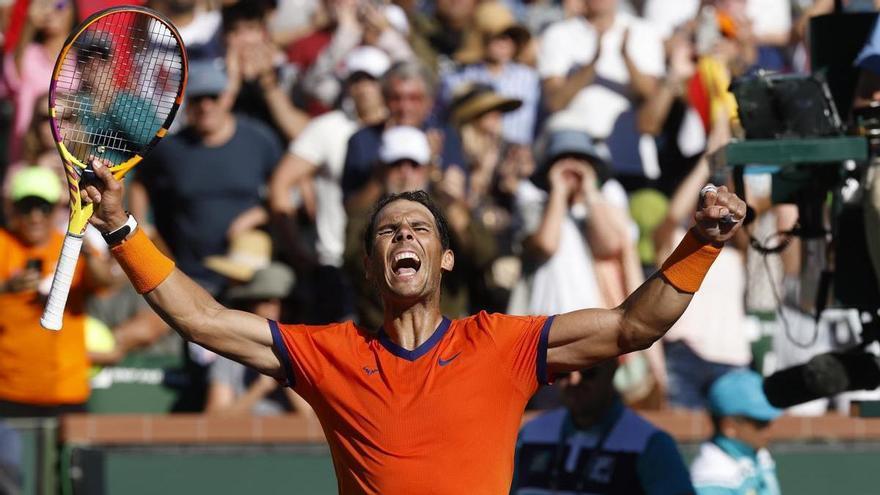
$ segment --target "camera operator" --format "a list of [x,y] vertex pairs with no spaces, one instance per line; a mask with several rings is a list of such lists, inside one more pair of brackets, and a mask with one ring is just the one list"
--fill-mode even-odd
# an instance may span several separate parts
[[[875,120],[876,132],[880,133],[880,25],[876,23],[865,46],[855,60],[855,64],[861,71],[857,85],[853,103],[853,109],[854,113],[864,112],[870,115],[869,119]],[[871,140],[871,163],[867,170],[864,183],[865,191],[864,197],[865,225],[868,247],[876,277],[880,282],[880,148],[876,142],[880,139],[880,135],[868,135]]]

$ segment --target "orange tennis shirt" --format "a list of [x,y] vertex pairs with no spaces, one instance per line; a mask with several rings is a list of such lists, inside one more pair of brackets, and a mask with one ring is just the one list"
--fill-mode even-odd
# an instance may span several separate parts
[[[34,405],[80,404],[86,401],[89,395],[88,372],[90,365],[85,346],[84,328],[85,316],[84,263],[81,259],[75,273],[69,297],[64,312],[64,328],[60,331],[51,331],[41,328],[39,321],[46,301],[35,290],[0,294],[0,399]],[[0,229],[0,280],[5,281],[25,268],[29,259],[39,259],[42,263],[42,276],[49,276],[55,269],[64,238],[61,233],[53,232],[48,242],[40,246],[26,246],[8,232]]]
[[321,423],[332,453],[339,489],[341,494],[508,494],[512,477],[516,436],[527,401],[545,380],[547,345],[552,317],[520,317],[482,312],[474,316],[452,321],[445,318],[429,339],[414,350],[407,350],[394,343],[381,329],[376,335],[349,322],[322,326],[285,325],[269,322],[274,342],[294,389],[312,405]]

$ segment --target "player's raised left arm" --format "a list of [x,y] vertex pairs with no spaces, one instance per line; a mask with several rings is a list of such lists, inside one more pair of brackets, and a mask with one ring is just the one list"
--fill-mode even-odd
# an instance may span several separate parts
[[577,370],[626,353],[647,348],[663,336],[684,312],[709,268],[726,240],[730,239],[739,227],[746,214],[746,204],[723,186],[714,191],[712,187],[703,195],[695,217],[696,223],[660,271],[646,281],[618,307],[613,309],[585,309],[559,315],[555,318],[549,332],[547,358],[548,369],[551,373]]

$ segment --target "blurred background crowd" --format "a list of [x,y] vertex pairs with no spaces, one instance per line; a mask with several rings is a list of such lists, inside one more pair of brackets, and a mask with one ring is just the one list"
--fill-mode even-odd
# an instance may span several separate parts
[[[362,234],[373,203],[385,193],[427,189],[449,219],[456,266],[443,280],[442,311],[451,319],[484,310],[517,314],[553,314],[585,307],[613,307],[655,271],[686,231],[702,185],[727,181],[715,153],[737,134],[736,103],[727,88],[733,78],[759,70],[808,73],[807,20],[834,8],[831,0],[149,0],[145,4],[167,15],[181,31],[190,61],[190,81],[172,132],[128,178],[128,208],[181,269],[226,304],[284,321],[317,324],[353,319],[370,330],[381,325],[381,304],[363,274]],[[24,338],[18,328],[36,326],[55,261],[31,253],[61,235],[68,219],[62,168],[48,124],[47,91],[54,60],[73,25],[107,1],[4,0],[0,2],[0,37],[3,45],[0,96],[2,211],[0,292],[0,403],[33,405],[26,413],[111,408],[95,401],[96,393],[125,383],[153,384],[176,391],[168,410],[234,414],[308,413],[308,407],[292,391],[206,350],[183,343],[135,293],[95,232],[88,234],[83,265],[61,333]],[[619,362],[614,382],[626,403],[640,407],[703,409],[711,382],[728,371],[750,367],[764,374],[813,354],[788,342],[808,339],[814,328],[811,301],[801,296],[802,251],[796,240],[779,253],[764,255],[749,246],[747,233],[761,240],[792,227],[797,218],[796,206],[771,204],[768,176],[748,175],[748,199],[757,219],[725,248],[687,312],[661,343]],[[152,375],[136,364],[171,356],[176,365]],[[550,387],[533,399],[533,408],[555,407],[561,399]],[[57,371],[34,370],[34,361],[58,360]],[[809,411],[822,413],[828,404],[811,404]],[[42,250],[57,258],[57,247]]]

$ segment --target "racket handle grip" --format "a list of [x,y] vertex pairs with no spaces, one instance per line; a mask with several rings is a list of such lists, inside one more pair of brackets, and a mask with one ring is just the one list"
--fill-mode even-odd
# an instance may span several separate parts
[[42,327],[48,330],[61,330],[64,310],[75,272],[83,241],[83,237],[68,233],[65,237],[61,253],[56,268],[49,296],[40,321]]

